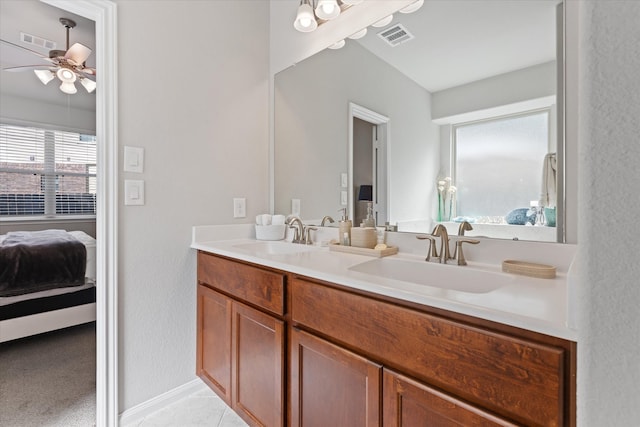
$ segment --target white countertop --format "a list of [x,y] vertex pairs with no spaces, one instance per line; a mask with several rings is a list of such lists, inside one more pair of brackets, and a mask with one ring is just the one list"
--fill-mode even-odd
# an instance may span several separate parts
[[[375,276],[350,270],[350,267],[375,259],[369,256],[330,251],[327,247],[314,247],[308,252],[284,254],[270,254],[244,249],[240,246],[258,242],[251,235],[251,228],[240,226],[214,229],[195,226],[192,248],[241,260],[373,293],[489,320],[577,342],[577,331],[570,326],[569,301],[570,295],[567,277],[568,266],[559,267],[556,279],[540,279],[522,276],[518,276],[510,284],[485,293],[470,293],[417,284]],[[468,258],[469,266],[446,265],[455,274],[456,269],[475,269],[503,274],[499,263],[481,263],[472,261]],[[415,261],[425,258],[416,254],[402,252],[392,257]]]

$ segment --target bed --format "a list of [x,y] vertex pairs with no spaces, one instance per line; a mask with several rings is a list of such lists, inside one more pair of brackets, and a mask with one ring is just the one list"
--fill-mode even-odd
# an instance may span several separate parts
[[36,232],[15,232],[0,235],[0,343],[11,340],[93,321],[96,319],[96,239],[81,231],[44,230]]

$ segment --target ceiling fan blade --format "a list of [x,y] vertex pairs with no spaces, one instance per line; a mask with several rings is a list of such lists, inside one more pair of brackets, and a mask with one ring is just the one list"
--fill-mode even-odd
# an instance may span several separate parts
[[4,44],[5,45],[13,47],[32,54],[48,62],[54,62],[56,61],[36,51],[30,49],[11,42],[1,39],[0,38],[0,43]]
[[77,65],[83,64],[90,55],[91,55],[92,51],[91,49],[85,46],[80,43],[75,43],[69,48],[64,56],[65,59],[73,61],[74,64]]
[[89,67],[85,67],[81,69],[77,69],[77,71],[88,76],[95,76],[96,74],[96,69],[94,68]]
[[28,71],[36,69],[44,69],[55,70],[55,67],[48,67],[45,65],[41,64],[39,65],[31,65],[19,66],[3,68],[3,71],[15,72]]

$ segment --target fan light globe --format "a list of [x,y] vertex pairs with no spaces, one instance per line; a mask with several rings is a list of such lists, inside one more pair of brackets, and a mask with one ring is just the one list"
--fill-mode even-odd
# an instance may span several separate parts
[[72,71],[66,68],[60,68],[56,73],[57,77],[64,83],[72,83],[76,81],[76,74]]
[[41,82],[46,85],[47,84],[56,77],[55,76],[50,70],[34,70],[34,72]]
[[77,93],[77,90],[73,82],[65,82],[63,81],[60,86],[60,90],[65,93],[69,94],[73,94]]
[[342,3],[349,5],[355,5],[360,3],[364,0],[342,0]]
[[321,19],[326,20],[330,20],[336,18],[340,13],[340,8],[338,5],[336,0],[319,0],[315,10],[316,15]]
[[82,78],[81,77],[80,82],[87,91],[89,93],[93,92],[96,88],[96,82],[93,81],[87,78]]
[[301,32],[311,32],[317,28],[317,23],[314,16],[312,7],[306,1],[299,6],[296,18],[294,22],[294,28]]

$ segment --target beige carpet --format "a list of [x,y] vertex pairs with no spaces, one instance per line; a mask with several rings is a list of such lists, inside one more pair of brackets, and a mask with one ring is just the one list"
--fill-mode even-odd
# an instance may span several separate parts
[[95,323],[91,323],[0,344],[0,427],[39,427],[50,426],[79,427],[92,427],[95,423],[95,372],[96,368]]

